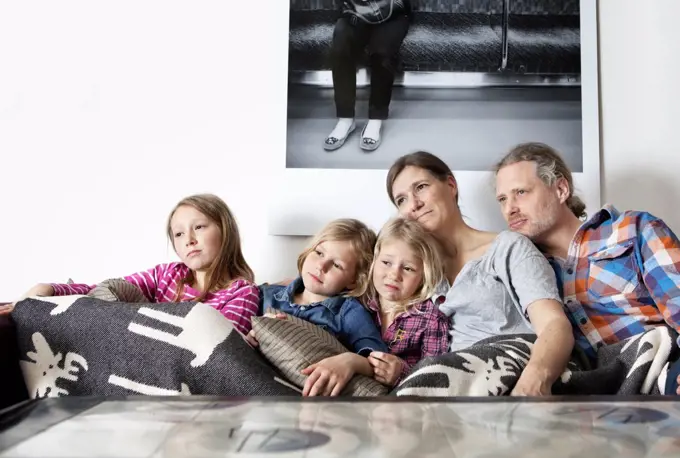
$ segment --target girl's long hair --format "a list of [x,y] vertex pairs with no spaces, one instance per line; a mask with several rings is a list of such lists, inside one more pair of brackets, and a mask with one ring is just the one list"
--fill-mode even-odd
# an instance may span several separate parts
[[[206,275],[205,289],[196,300],[200,302],[209,293],[228,288],[233,281],[241,279],[254,283],[254,273],[246,261],[242,252],[240,235],[237,223],[227,204],[218,196],[211,194],[197,194],[182,199],[171,212],[167,221],[167,236],[173,242],[171,223],[172,218],[177,209],[182,206],[191,206],[213,221],[219,227],[221,235],[221,250],[210,266]],[[178,283],[175,301],[180,301],[185,285],[191,285],[195,280],[194,272],[190,270],[189,275]]]
[[388,311],[395,316],[411,310],[417,305],[425,301],[433,296],[437,287],[445,278],[444,260],[440,244],[434,237],[415,221],[399,218],[393,218],[386,223],[379,233],[375,247],[373,261],[369,275],[371,280],[366,300],[380,300],[372,280],[376,264],[380,262],[379,257],[382,246],[389,241],[398,240],[408,245],[416,256],[420,259],[423,265],[423,278],[413,297],[405,299],[397,305],[395,309]]

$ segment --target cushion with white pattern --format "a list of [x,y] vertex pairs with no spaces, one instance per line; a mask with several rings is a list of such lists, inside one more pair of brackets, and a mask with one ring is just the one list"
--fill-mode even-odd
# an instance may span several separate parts
[[194,302],[170,303],[140,303],[110,302],[81,295],[29,298],[18,302],[12,313],[16,328],[22,373],[30,396],[34,398],[74,395],[106,396],[117,395],[179,395],[198,394],[231,396],[286,395],[299,396],[299,391],[291,388],[259,353],[248,345],[244,338],[220,312],[205,304]]

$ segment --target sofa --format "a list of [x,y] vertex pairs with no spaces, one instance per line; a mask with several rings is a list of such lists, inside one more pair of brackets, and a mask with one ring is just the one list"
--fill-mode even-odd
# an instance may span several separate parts
[[[449,72],[506,73],[512,75],[580,75],[580,20],[578,0],[411,0],[414,13],[411,27],[401,49],[402,70],[412,72]],[[328,55],[332,39],[334,24],[340,15],[337,5],[338,0],[290,0],[289,73],[331,70]]]
[[25,400],[29,398],[23,379],[19,363],[19,355],[15,328],[12,319],[8,316],[0,316],[0,410]]

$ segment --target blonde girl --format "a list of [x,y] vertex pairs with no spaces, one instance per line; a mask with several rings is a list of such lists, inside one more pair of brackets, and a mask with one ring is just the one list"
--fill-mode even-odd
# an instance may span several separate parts
[[389,353],[373,352],[368,359],[373,368],[375,380],[389,386],[395,386],[410,370],[414,364],[424,357],[440,355],[448,351],[449,341],[449,320],[430,299],[444,276],[443,261],[440,253],[441,249],[435,239],[416,222],[398,218],[387,221],[380,232],[375,248],[375,253],[370,272],[371,284],[367,296],[367,307],[372,311],[375,322],[381,330],[382,338],[389,347]]
[[[370,314],[358,299],[365,294],[369,283],[369,274],[376,237],[375,233],[364,224],[356,219],[339,219],[331,222],[320,231],[297,259],[298,277],[286,286],[279,284],[261,286],[262,311],[271,308],[303,319],[322,327],[335,336],[348,348],[354,351],[325,359],[306,368],[303,373],[309,376],[303,388],[303,396],[337,396],[356,372],[373,377],[373,370],[365,356],[375,351],[387,351],[387,347],[381,339],[380,333]],[[247,339],[254,345],[258,345],[251,333]]]

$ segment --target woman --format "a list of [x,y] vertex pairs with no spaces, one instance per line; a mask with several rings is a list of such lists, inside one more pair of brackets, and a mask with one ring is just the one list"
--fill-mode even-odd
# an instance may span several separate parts
[[433,300],[439,301],[441,310],[451,317],[452,351],[462,350],[485,338],[505,334],[537,333],[537,337],[529,361],[512,392],[517,395],[543,395],[551,393],[551,386],[564,370],[573,348],[574,342],[571,326],[563,310],[553,271],[545,258],[528,238],[510,231],[494,233],[474,229],[464,222],[458,204],[458,187],[451,170],[440,158],[423,151],[400,157],[390,169],[387,178],[387,193],[402,217],[415,220],[434,235],[444,248],[447,280]]
[[330,151],[339,149],[356,127],[355,116],[357,64],[366,49],[368,51],[371,80],[370,78],[369,120],[362,130],[360,146],[363,150],[372,151],[378,148],[381,142],[382,122],[387,119],[399,54],[400,47],[409,29],[411,13],[410,0],[393,0],[392,7],[385,10],[392,12],[388,20],[376,24],[366,21],[373,21],[380,18],[362,17],[360,6],[352,9],[351,4],[360,4],[363,0],[355,0],[348,2],[340,2],[344,5],[342,17],[335,23],[331,52],[332,71],[336,112],[338,119],[335,127],[324,141],[324,149]]

